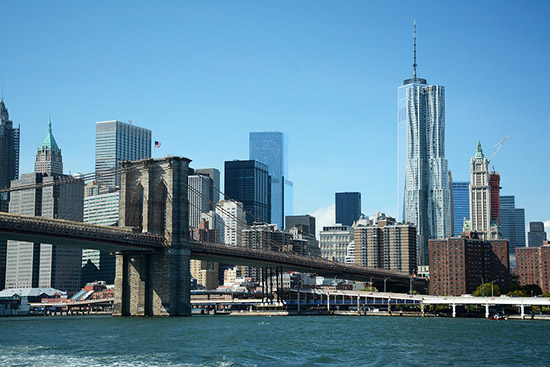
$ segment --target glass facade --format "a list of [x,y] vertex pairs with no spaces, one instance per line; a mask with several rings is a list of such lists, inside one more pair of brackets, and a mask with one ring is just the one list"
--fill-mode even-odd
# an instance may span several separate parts
[[467,181],[461,182],[457,181],[452,183],[453,209],[454,217],[453,219],[454,223],[453,222],[454,227],[453,236],[458,236],[463,230],[464,220],[470,220],[469,195],[469,182]]
[[224,189],[226,200],[234,200],[242,203],[246,214],[246,222],[250,225],[256,222],[271,223],[271,179],[269,175],[267,165],[254,160],[238,161],[225,161],[225,185]]
[[251,132],[249,135],[249,159],[258,161],[267,165],[271,179],[271,221],[279,226],[277,228],[284,228],[284,218],[293,214],[293,184],[288,178],[288,138],[286,134],[281,132]]
[[118,167],[120,161],[130,160],[139,160],[151,157],[151,130],[143,128],[130,124],[118,121],[104,121],[96,123],[96,152],[95,159],[96,181],[111,186],[120,186],[120,175],[101,175],[102,171],[109,170]]
[[345,226],[351,226],[361,215],[361,193],[357,192],[344,192],[340,193],[335,193],[335,217],[336,223],[341,224]]
[[509,248],[510,254],[515,254],[515,247],[526,247],[525,218],[525,213],[524,209],[515,207],[515,197],[511,195],[507,196],[500,196],[501,233],[504,238],[509,240]]

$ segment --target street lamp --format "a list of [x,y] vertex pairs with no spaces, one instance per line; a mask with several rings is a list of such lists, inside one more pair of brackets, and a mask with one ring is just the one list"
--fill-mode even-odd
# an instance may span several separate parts
[[495,283],[498,279],[491,281],[491,292],[493,298],[494,296],[494,281]]
[[384,277],[384,293],[386,293],[386,283],[387,279],[390,279],[386,277],[385,279]]
[[485,296],[485,292],[484,281],[483,277],[480,277],[482,281],[481,283],[482,289],[482,296]]

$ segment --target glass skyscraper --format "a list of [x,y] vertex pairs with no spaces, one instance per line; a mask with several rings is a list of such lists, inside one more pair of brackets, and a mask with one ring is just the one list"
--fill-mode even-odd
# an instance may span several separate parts
[[429,85],[425,79],[417,78],[416,71],[416,29],[415,27],[414,48],[413,78],[405,80],[398,90],[398,188],[404,189],[404,193],[398,192],[398,216],[402,215],[405,222],[412,223],[417,227],[418,265],[428,265],[428,240],[435,238],[445,238],[451,236],[451,210],[448,163],[445,157],[445,87],[437,85]]
[[242,203],[246,214],[246,221],[250,226],[256,222],[267,223],[271,223],[271,179],[269,175],[267,165],[254,160],[249,160],[243,161],[235,160],[225,162],[225,184],[224,191],[226,200],[234,200]]
[[501,233],[502,237],[509,240],[509,250],[510,254],[515,254],[515,247],[522,247],[526,246],[525,219],[525,210],[522,208],[515,208],[515,197],[511,195],[507,196],[500,196],[500,206],[501,228]]
[[151,157],[151,130],[115,120],[116,121],[102,121],[96,123],[96,148],[95,159],[96,181],[109,186],[120,186],[120,175],[106,174],[102,175],[102,171],[107,171],[112,173],[112,169],[118,167],[120,161],[131,160],[139,160]]
[[458,181],[452,183],[453,209],[454,216],[453,220],[454,228],[453,236],[458,236],[463,230],[464,220],[470,220],[469,195],[469,181],[464,181],[462,182]]
[[284,228],[284,218],[293,214],[293,184],[288,178],[288,138],[286,134],[281,132],[251,132],[249,135],[249,159],[258,161],[267,164],[271,178],[271,222],[277,224],[279,228]]
[[361,193],[357,192],[344,192],[340,193],[335,193],[335,222],[346,226],[351,226],[354,222],[360,218],[361,214]]

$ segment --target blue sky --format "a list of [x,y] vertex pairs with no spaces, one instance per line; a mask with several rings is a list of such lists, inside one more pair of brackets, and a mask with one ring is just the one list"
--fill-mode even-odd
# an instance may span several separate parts
[[282,130],[290,136],[290,177],[294,182],[295,213],[326,213],[337,191],[362,191],[363,212],[371,216],[377,210],[396,215],[396,143],[397,87],[412,74],[412,22],[417,20],[419,76],[446,87],[446,154],[455,180],[469,180],[469,162],[479,139],[489,156],[493,146],[507,135],[511,136],[492,162],[501,175],[502,194],[515,195],[517,206],[526,208],[526,220],[550,220],[548,144],[550,137],[550,42],[550,1],[415,1],[314,1],[251,1],[2,1],[0,76],[4,84],[4,97],[12,120],[21,126],[21,173],[33,171],[34,153],[46,133],[48,114],[52,115],[54,134],[62,150],[66,172],[91,172],[94,168],[95,121],[116,119],[152,129],[154,138],[163,143],[156,156],[172,154],[191,157],[194,167],[216,167],[222,171],[224,160],[248,159],[248,132]]

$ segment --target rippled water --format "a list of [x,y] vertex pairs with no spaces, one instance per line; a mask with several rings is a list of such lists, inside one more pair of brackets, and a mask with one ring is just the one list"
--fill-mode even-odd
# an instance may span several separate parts
[[434,366],[439,365],[462,366],[550,366],[550,322],[537,321],[430,318],[325,316],[309,317],[278,317],[195,316],[188,318],[161,318],[58,317],[0,318],[0,366],[253,366]]

